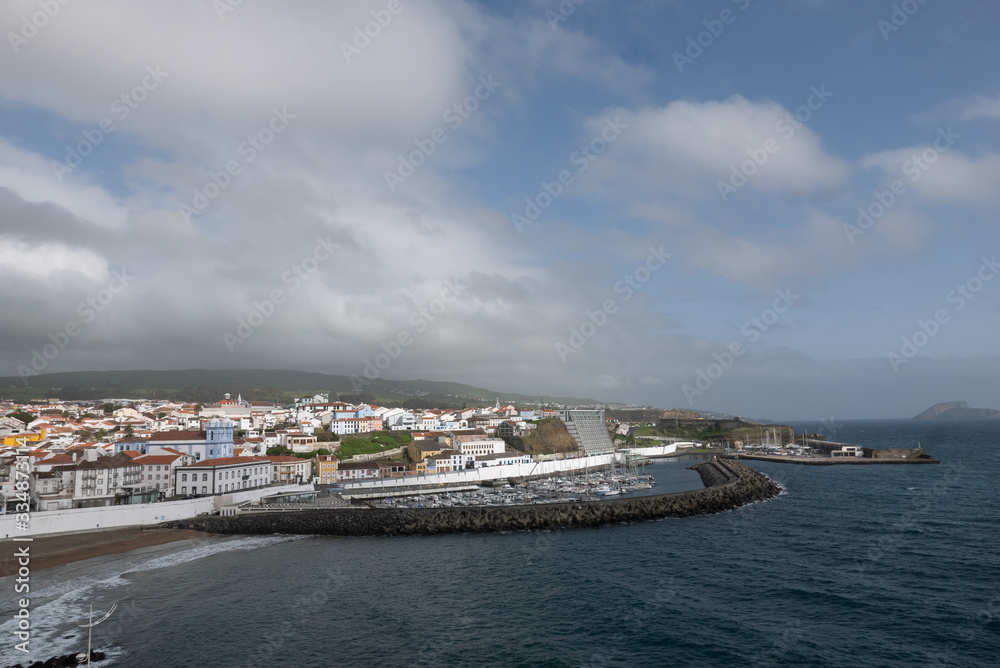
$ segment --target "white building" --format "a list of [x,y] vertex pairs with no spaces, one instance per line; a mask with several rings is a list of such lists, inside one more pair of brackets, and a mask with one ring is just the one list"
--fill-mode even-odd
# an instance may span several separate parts
[[95,450],[86,450],[85,455],[86,459],[76,463],[76,474],[74,483],[73,506],[81,507],[108,506],[123,502],[141,489],[142,467],[131,461],[124,461],[116,457],[98,456]]
[[177,452],[171,452],[167,449],[155,450],[152,454],[142,455],[134,459],[134,463],[142,466],[142,486],[147,489],[155,490],[166,495],[171,492],[174,469],[186,465],[194,464],[196,460],[193,456]]
[[453,435],[452,440],[452,448],[461,453],[475,456],[497,454],[505,452],[505,442],[499,438],[490,438],[485,436],[475,435]]
[[302,484],[312,479],[312,460],[291,456],[268,456],[264,458],[271,462],[271,482],[285,484]]
[[529,454],[509,452],[511,453],[498,453],[486,455],[481,455],[474,457],[474,467],[479,468],[495,466],[501,466],[513,464],[530,464],[534,461]]
[[190,465],[175,468],[173,472],[173,495],[178,496],[220,494],[266,486],[271,482],[271,462],[265,458],[228,457],[206,460]]

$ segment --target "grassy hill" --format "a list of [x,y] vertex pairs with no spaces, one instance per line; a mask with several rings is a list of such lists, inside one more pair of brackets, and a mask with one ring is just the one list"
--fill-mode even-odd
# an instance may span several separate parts
[[[358,394],[350,376],[288,370],[239,369],[231,370],[187,369],[182,370],[91,371],[43,374],[29,378],[30,386],[26,388],[20,376],[0,377],[0,398],[23,400],[60,396],[59,392],[70,388],[81,393],[78,398],[118,398],[149,397],[164,398],[180,396],[185,392],[189,395],[198,388],[211,392],[242,392],[248,399],[287,400],[292,397],[322,392],[331,394],[331,401],[338,394]],[[442,407],[458,407],[464,404],[492,402],[499,398],[502,403],[534,404],[538,401],[570,405],[583,405],[600,403],[592,399],[568,397],[551,397],[499,392],[458,383],[422,380],[403,381],[375,379],[361,389],[383,404],[418,403],[436,404]]]

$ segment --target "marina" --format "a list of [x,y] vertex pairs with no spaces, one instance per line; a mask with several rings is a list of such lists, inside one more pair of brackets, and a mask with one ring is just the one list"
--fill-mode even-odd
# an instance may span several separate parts
[[379,507],[410,508],[433,508],[524,505],[554,503],[570,501],[592,501],[630,494],[655,487],[657,483],[654,477],[634,471],[623,473],[607,471],[571,476],[562,476],[511,483],[499,488],[482,488],[470,491],[455,491],[435,493],[426,492],[406,497],[386,497],[375,505]]

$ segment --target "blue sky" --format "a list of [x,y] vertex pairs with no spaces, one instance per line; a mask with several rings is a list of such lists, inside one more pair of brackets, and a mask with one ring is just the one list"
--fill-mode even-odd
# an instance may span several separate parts
[[[1000,250],[995,216],[1000,194],[1000,7],[990,3],[719,0],[715,2],[409,2],[245,2],[225,12],[226,3],[70,3],[48,17],[37,1],[16,0],[0,10],[5,42],[0,60],[0,354],[10,376],[66,370],[138,368],[295,368],[359,376],[454,380],[503,391],[588,396],[607,401],[718,410],[778,419],[905,417],[946,399],[1000,409],[996,336],[1000,300],[991,260]],[[95,298],[108,302],[86,323],[79,304]],[[79,147],[88,152],[71,171],[56,165]],[[856,228],[859,207],[879,214],[868,229]],[[959,284],[982,288],[966,300],[951,292]],[[111,281],[123,267],[131,278],[124,287]],[[415,154],[413,174],[395,171]],[[301,281],[285,280],[305,263]]]

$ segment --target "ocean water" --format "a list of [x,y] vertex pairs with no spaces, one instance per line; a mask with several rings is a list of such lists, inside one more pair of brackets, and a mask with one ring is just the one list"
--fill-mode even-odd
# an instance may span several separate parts
[[[911,466],[814,467],[751,462],[785,488],[778,498],[719,515],[556,532],[392,538],[262,537],[207,537],[42,571],[33,580],[33,660],[80,649],[88,604],[102,611],[117,601],[119,610],[95,631],[95,645],[113,655],[104,665],[145,667],[296,666],[982,666],[1000,666],[1000,420],[996,421],[873,421],[797,425],[801,430],[825,431],[832,440],[878,447],[925,447],[942,464]],[[663,491],[700,486],[690,461],[667,461],[650,467]],[[12,621],[0,623],[0,667],[25,659],[13,650]],[[13,610],[13,582],[0,579],[0,608],[6,621]]]

